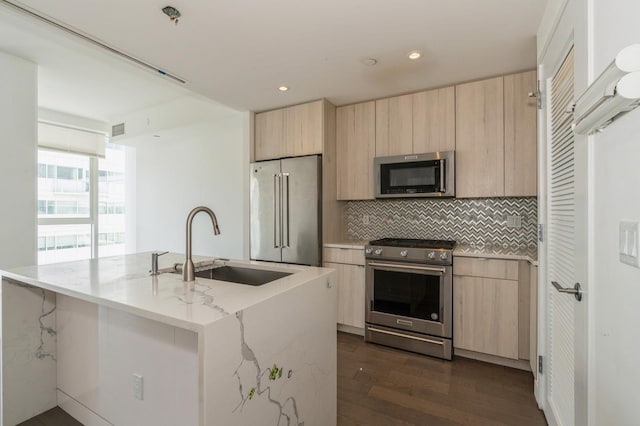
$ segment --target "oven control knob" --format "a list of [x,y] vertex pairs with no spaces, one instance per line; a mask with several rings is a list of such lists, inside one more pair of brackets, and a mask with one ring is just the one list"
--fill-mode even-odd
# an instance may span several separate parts
[[368,255],[372,253],[372,249],[370,248],[368,248],[364,251],[366,252],[364,253]]
[[445,252],[444,252],[440,254],[440,259],[443,260],[447,260],[448,256],[449,255]]
[[382,253],[382,249],[376,249],[374,253],[376,255],[381,255]]
[[405,257],[407,257],[408,253],[408,251],[407,250],[403,250],[400,252],[400,256]]
[[435,257],[435,252],[432,251],[428,253],[427,257],[430,259],[434,259]]

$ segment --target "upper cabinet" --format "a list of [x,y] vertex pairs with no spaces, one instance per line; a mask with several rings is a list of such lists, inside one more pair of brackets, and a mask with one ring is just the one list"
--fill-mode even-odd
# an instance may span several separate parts
[[474,197],[495,197],[504,195],[504,115],[503,78],[500,77],[456,86],[456,194],[457,198]]
[[455,150],[455,87],[448,87],[375,101],[376,113],[375,156],[400,155]]
[[537,99],[528,95],[537,91],[537,78],[536,71],[504,76],[504,99],[505,129],[504,133],[505,177],[505,196],[537,196]]
[[323,153],[323,101],[313,102],[256,114],[255,121],[255,148],[254,153],[255,161],[274,159],[278,158],[319,154]]
[[284,147],[284,110],[280,109],[256,114],[255,119],[255,158],[257,161],[261,160],[274,159],[283,157]]
[[536,92],[536,71],[522,73],[479,81],[456,86],[456,197],[461,198],[519,196],[535,196],[537,176],[536,139],[536,100],[528,97],[528,92]]
[[373,181],[373,159],[375,155],[375,140],[376,106],[374,101],[336,108],[337,182],[337,200],[362,200],[374,198]]
[[455,150],[456,145],[455,136],[455,88],[453,86],[439,89],[420,92],[413,95],[413,153],[423,153]]
[[375,120],[376,125],[375,144],[376,148],[375,150],[376,156],[385,156],[411,154],[413,150],[413,95],[405,95],[376,101],[375,102],[376,115]]

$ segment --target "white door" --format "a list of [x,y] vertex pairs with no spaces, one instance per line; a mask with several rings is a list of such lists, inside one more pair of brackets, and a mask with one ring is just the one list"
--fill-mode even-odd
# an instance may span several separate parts
[[[588,144],[586,138],[576,138],[571,129],[572,120],[571,107],[586,85],[588,71],[586,56],[587,48],[586,21],[581,14],[583,7],[580,0],[568,0],[565,7],[559,14],[553,31],[543,52],[539,67],[544,108],[541,114],[541,155],[542,161],[541,222],[546,226],[545,241],[541,243],[539,297],[541,301],[539,316],[539,352],[543,357],[543,372],[540,376],[537,392],[538,401],[543,408],[549,424],[566,426],[587,425],[587,316],[586,303],[588,244]],[[582,300],[578,301],[572,294],[560,292],[552,283],[564,289],[572,289],[577,282],[582,286]]]

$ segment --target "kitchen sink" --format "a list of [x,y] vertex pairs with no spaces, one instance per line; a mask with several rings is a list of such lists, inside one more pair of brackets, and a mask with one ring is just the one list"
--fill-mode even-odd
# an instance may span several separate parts
[[242,284],[256,286],[260,286],[284,277],[291,275],[291,273],[267,270],[248,268],[233,266],[222,266],[194,272],[196,277]]

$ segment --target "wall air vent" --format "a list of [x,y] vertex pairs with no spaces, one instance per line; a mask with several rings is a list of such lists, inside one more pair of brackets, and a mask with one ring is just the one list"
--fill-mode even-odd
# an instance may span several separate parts
[[118,50],[103,43],[93,38],[63,24],[55,21],[45,16],[40,15],[35,11],[7,0],[0,0],[1,3],[11,7],[22,13],[46,23],[104,49],[122,58],[134,63],[155,73],[183,84],[187,84],[185,80],[169,73],[168,72]]
[[111,137],[115,137],[124,135],[125,133],[125,123],[120,123],[112,126]]

